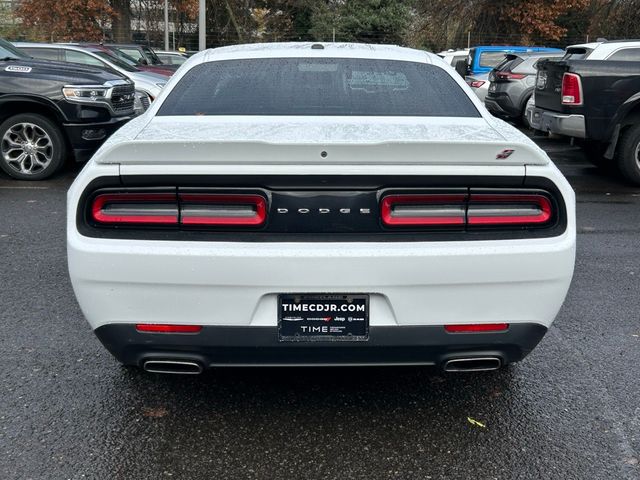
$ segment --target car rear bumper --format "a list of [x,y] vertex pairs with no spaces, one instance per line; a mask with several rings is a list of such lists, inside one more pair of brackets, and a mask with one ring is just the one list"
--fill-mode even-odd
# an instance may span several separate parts
[[68,236],[68,254],[71,279],[82,310],[94,329],[106,324],[121,323],[170,323],[225,326],[276,327],[278,293],[364,293],[370,296],[370,326],[440,325],[450,323],[536,323],[547,326],[551,324],[564,299],[572,277],[575,251],[575,236],[570,229],[558,237],[518,240],[435,242],[269,243],[148,241],[89,238],[72,231]]
[[532,109],[527,109],[527,119],[530,125],[537,130],[565,136],[580,138],[586,138],[586,134],[585,119],[583,115],[563,114],[542,109],[536,107]]
[[103,325],[96,330],[96,334],[105,347],[122,363],[141,367],[148,361],[162,360],[195,362],[203,368],[223,366],[333,366],[356,365],[433,365],[441,368],[452,359],[489,358],[498,358],[503,365],[521,360],[538,344],[547,331],[546,327],[532,323],[511,325],[507,331],[496,333],[447,333],[442,326],[411,326],[397,327],[387,326],[371,327],[368,342],[279,342],[276,327],[241,327],[213,326],[205,327],[197,334],[140,333],[132,324]]
[[500,116],[511,117],[520,117],[521,113],[517,107],[515,107],[511,99],[507,93],[503,92],[490,92],[485,99],[485,106],[492,114]]

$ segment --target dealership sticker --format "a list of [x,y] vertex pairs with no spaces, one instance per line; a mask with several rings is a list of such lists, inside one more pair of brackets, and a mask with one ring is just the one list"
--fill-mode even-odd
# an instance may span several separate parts
[[7,66],[4,71],[10,72],[25,73],[29,73],[32,71],[32,67],[22,66]]

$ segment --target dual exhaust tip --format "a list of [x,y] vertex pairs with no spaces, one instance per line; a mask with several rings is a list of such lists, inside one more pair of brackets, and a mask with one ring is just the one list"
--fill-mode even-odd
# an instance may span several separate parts
[[468,358],[461,358],[451,359],[445,362],[443,369],[446,372],[476,372],[498,370],[502,365],[502,360],[498,357],[470,357]]
[[197,375],[203,372],[203,368],[201,364],[197,362],[188,360],[165,360],[159,359],[157,360],[146,360],[143,364],[143,368],[146,372],[153,373],[170,374],[193,375]]
[[[143,368],[146,372],[153,373],[168,374],[197,375],[203,373],[203,366],[198,362],[187,360],[173,360],[155,359],[144,361]],[[499,369],[502,365],[502,360],[498,357],[471,357],[467,358],[461,358],[451,359],[445,362],[443,369],[446,372],[472,372],[491,371]]]

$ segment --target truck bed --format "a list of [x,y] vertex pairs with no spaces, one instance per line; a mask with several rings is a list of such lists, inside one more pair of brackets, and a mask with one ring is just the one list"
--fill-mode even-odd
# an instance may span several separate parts
[[[560,61],[547,60],[539,62],[535,93],[535,99],[536,107],[555,112],[570,114],[585,115],[587,138],[594,140],[604,140],[609,138],[615,126],[614,118],[623,105],[631,98],[640,94],[640,62],[596,60],[570,60]],[[583,104],[579,106],[563,105],[561,99],[562,80],[564,73],[574,73],[581,77],[583,97]]]

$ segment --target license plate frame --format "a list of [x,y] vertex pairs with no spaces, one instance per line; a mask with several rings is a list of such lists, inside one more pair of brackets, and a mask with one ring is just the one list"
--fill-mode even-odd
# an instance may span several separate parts
[[369,312],[370,294],[302,293],[304,294],[278,294],[278,341],[283,342],[365,342],[369,340]]

